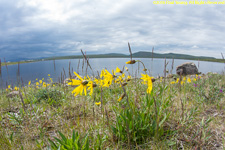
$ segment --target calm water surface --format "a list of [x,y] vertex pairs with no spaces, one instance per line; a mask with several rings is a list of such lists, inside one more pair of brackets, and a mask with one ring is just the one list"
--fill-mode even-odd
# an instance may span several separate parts
[[[66,60],[56,60],[54,65],[54,61],[44,61],[31,63],[21,64],[19,66],[19,77],[18,74],[18,65],[12,65],[8,66],[8,72],[5,66],[2,67],[2,73],[0,86],[5,88],[7,84],[15,85],[19,82],[17,81],[22,79],[23,83],[26,84],[30,81],[34,82],[38,79],[44,78],[46,82],[47,81],[49,73],[54,82],[58,82],[61,78],[61,76],[65,74],[65,76],[69,78],[69,62],[70,64],[70,70],[73,76],[73,71],[79,72],[80,75],[85,75],[86,69],[85,65],[82,73],[82,60],[80,60],[79,70],[78,67],[79,59]],[[89,60],[95,76],[97,75],[97,71],[99,72],[105,68],[111,72],[112,69],[116,69],[117,65],[121,70],[124,65],[129,68],[129,73],[135,75],[138,71],[139,67],[139,76],[143,67],[141,63],[136,63],[132,65],[124,63],[130,59],[128,58],[94,58]],[[200,61],[201,62],[190,60],[183,60],[177,59],[179,60],[174,60],[174,68],[172,73],[175,73],[176,67],[181,64],[187,62],[193,62],[199,67],[199,71],[203,73],[212,72],[216,72],[221,73],[225,71],[225,63],[208,62]],[[148,73],[152,76],[164,75],[163,74],[165,59],[156,59],[146,58],[137,58],[134,60],[141,60],[145,65],[148,70]],[[171,71],[172,63],[172,59],[167,59],[168,64],[167,66],[167,70]],[[87,74],[92,75],[91,71],[88,67]],[[64,72],[65,69],[65,73]]]

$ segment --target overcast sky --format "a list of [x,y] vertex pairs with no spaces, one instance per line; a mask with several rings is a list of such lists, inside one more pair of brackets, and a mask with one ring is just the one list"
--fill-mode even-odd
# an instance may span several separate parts
[[143,51],[150,51],[154,45],[156,53],[178,53],[195,55],[200,56],[211,56],[221,58],[221,52],[225,54],[225,5],[179,5],[175,4],[171,5],[159,5],[153,4],[153,1],[147,0],[53,0],[0,0],[0,58],[3,59],[4,57],[8,60],[18,58],[33,58],[55,56],[75,55],[80,54],[80,48],[87,52],[87,54],[100,53],[120,53],[129,54],[127,43],[131,43],[132,52]]

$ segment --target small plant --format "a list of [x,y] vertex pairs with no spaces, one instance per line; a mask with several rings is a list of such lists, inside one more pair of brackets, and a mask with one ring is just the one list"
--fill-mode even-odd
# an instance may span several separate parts
[[162,108],[163,109],[167,109],[161,105],[162,106],[156,106],[158,110],[161,109],[160,111],[156,112],[155,111],[155,105],[154,98],[149,96],[150,95],[146,95],[146,97],[141,100],[140,108],[137,108],[135,104],[130,101],[130,107],[132,108],[127,107],[123,110],[116,108],[114,110],[116,114],[116,121],[114,125],[112,125],[112,130],[113,134],[117,139],[118,140],[125,142],[129,144],[140,144],[153,137],[158,137],[162,136],[165,132],[163,126],[164,122],[166,121],[169,116],[169,113],[163,112]]
[[11,150],[12,148],[12,146],[10,141],[6,136],[6,132],[5,134],[4,130],[2,130],[1,126],[0,129],[0,148],[6,150]]
[[56,90],[46,89],[47,88],[43,89],[40,89],[35,95],[36,101],[35,99],[34,103],[41,103],[39,102],[43,101],[51,105],[56,106],[60,105],[60,104],[64,98],[64,93],[60,91]]
[[60,132],[59,133],[60,137],[61,135],[61,139],[59,139],[55,137],[54,137],[57,142],[53,142],[53,141],[49,139],[50,145],[51,145],[51,149],[56,150],[60,150],[58,149],[63,150],[88,150],[90,149],[89,144],[89,138],[87,134],[84,138],[81,138],[79,134],[73,130],[72,138],[70,139],[68,138]]

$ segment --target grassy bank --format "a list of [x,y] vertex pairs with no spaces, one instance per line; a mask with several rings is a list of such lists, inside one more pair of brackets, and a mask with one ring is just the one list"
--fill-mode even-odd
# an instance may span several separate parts
[[33,60],[31,61],[24,61],[14,62],[10,62],[2,63],[1,66],[12,65],[17,65],[19,62],[19,64],[28,63],[37,62],[41,60]]
[[[112,72],[102,70],[101,75],[93,79],[88,77],[80,77],[71,81],[68,86],[64,83],[53,83],[49,74],[48,84],[39,79],[30,82],[26,87],[13,87],[9,86],[8,89],[1,91],[0,108],[0,144],[2,149],[23,149],[27,150],[34,149],[182,149],[223,149],[225,140],[225,129],[224,125],[225,109],[225,76],[223,75],[210,73],[203,76],[198,76],[194,75],[185,77],[161,78],[154,80],[146,74],[142,74],[142,79],[135,78],[135,76],[126,76],[117,68]],[[19,91],[13,96],[12,91]],[[131,74],[127,68],[127,74]]]

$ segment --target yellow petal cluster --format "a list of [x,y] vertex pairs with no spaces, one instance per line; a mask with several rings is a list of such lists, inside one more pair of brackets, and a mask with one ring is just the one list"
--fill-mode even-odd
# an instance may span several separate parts
[[147,89],[147,93],[150,94],[152,90],[152,78],[150,77],[146,74],[141,74],[142,76],[141,80],[142,79],[143,80],[143,84],[147,84],[148,88]]
[[74,74],[77,75],[75,76],[81,80],[72,79],[70,83],[67,84],[70,85],[78,85],[72,92],[76,97],[78,94],[82,95],[84,91],[85,96],[86,94],[87,96],[87,88],[88,80],[85,80],[85,77],[84,79],[79,76],[75,71]]

